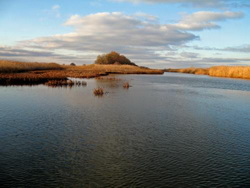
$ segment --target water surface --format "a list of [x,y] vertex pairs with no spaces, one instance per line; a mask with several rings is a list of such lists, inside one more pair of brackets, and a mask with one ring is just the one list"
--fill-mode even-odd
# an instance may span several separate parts
[[[211,187],[225,186],[234,187],[246,187],[250,185],[250,81],[244,80],[216,78],[202,76],[171,73],[166,73],[162,76],[152,75],[126,75],[118,76],[123,81],[110,81],[90,79],[86,87],[61,88],[49,88],[45,86],[21,87],[0,87],[0,173],[1,185],[11,187],[136,187],[198,187],[202,186]],[[102,97],[95,97],[92,92],[97,85],[103,87],[107,93]],[[121,86],[126,79],[133,86],[127,90]]]

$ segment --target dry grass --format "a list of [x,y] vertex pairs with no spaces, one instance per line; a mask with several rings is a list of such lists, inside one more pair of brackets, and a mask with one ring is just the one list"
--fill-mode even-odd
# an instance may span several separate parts
[[62,66],[58,64],[54,63],[28,63],[12,61],[4,60],[0,60],[0,73],[13,73],[22,72],[38,70],[58,70],[62,69]]
[[105,80],[110,81],[121,81],[122,79],[114,77],[110,77],[106,76],[108,77],[96,77],[97,80],[104,80],[107,81]]
[[1,74],[0,72],[0,85],[33,85],[42,84],[47,82],[51,80],[67,80],[67,77],[64,75],[59,74],[55,74],[52,72],[44,72],[40,74],[39,74],[32,72],[28,72],[24,73],[19,73],[5,74]]
[[95,65],[95,64],[83,66],[66,66],[60,65],[53,63],[26,63],[10,61],[0,60],[0,85],[26,85],[43,84],[49,81],[54,80],[67,80],[67,77],[78,78],[94,78],[102,76],[106,76],[111,73],[118,74],[163,74],[165,71],[155,69],[151,69],[128,65]]
[[104,92],[103,88],[97,87],[99,88],[95,88],[93,92],[95,96],[101,96],[105,93]]
[[250,66],[236,66],[232,67],[228,66],[214,66],[216,67],[211,67],[209,70],[209,74],[210,76],[223,77],[235,78],[250,79]]
[[69,67],[67,66],[68,69],[73,70],[77,69],[79,70],[88,71],[92,71],[98,73],[106,73],[111,74],[109,73],[120,74],[163,74],[164,72],[163,70],[157,69],[150,69],[142,67],[133,66],[129,65],[104,65],[92,64],[90,65],[73,67]]
[[250,79],[250,66],[213,66],[215,67],[207,68],[194,68],[176,69],[167,69],[166,72],[174,72],[183,73],[196,74],[213,76],[218,77],[238,78],[245,79]]
[[206,68],[199,68],[189,67],[191,68],[177,69],[168,69],[165,71],[170,72],[175,72],[182,73],[193,74],[208,75],[208,69]]

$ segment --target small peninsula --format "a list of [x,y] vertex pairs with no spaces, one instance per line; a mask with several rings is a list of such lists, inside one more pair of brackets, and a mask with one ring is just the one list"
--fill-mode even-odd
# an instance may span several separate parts
[[165,71],[158,69],[151,69],[146,67],[142,67],[138,66],[123,55],[113,51],[107,54],[99,55],[96,60],[94,64],[77,66],[73,62],[69,65],[62,65],[55,63],[41,63],[21,62],[5,60],[0,60],[0,85],[31,85],[44,84],[50,81],[67,80],[69,77],[74,78],[92,78],[109,75],[110,74],[163,74]]

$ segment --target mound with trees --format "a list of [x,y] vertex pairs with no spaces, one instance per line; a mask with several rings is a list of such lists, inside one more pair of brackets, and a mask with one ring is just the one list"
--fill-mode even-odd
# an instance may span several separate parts
[[95,62],[95,64],[108,65],[128,65],[137,66],[136,64],[132,62],[126,57],[125,56],[118,53],[114,51],[110,52],[110,53],[97,56],[97,58]]

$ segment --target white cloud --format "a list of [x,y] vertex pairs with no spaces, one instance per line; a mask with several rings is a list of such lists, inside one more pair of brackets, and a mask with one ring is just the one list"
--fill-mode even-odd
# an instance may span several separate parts
[[49,37],[36,38],[36,39],[23,42],[34,47],[50,48],[53,49],[60,48],[74,50],[82,50],[91,49],[94,51],[101,51],[116,50],[117,48],[134,46],[143,47],[166,47],[170,45],[179,45],[198,38],[194,34],[179,30],[167,24],[160,24],[147,22],[131,16],[125,15],[119,12],[109,13],[103,12],[82,17],[78,15],[73,15],[66,21],[64,25],[74,27],[74,32],[61,35],[57,35]]
[[60,8],[62,8],[58,5],[53,5],[55,6],[52,6],[50,10],[46,10],[47,13],[56,17],[59,18],[61,17]]
[[207,29],[220,28],[220,26],[216,23],[214,22],[223,21],[224,21],[228,19],[237,19],[243,17],[243,13],[239,12],[228,12],[230,11],[222,12],[217,12],[199,11],[201,12],[197,12],[190,15],[185,15],[181,21],[179,23],[175,24],[174,24],[177,28],[185,30],[202,30]]
[[37,38],[32,40],[23,41],[22,44],[33,47],[52,49],[60,49],[77,50],[81,51],[86,50],[90,50],[102,52],[124,48],[137,47],[148,49],[157,48],[167,48],[171,45],[181,45],[193,40],[200,38],[188,31],[193,30],[200,30],[218,28],[219,26],[216,22],[228,19],[233,19],[242,17],[242,13],[234,12],[197,12],[189,15],[185,15],[177,24],[160,24],[156,22],[147,21],[147,19],[140,19],[141,16],[146,17],[150,17],[150,15],[139,14],[141,15],[131,16],[123,14],[119,12],[108,13],[107,11],[102,13],[93,14],[81,17],[80,15],[73,15],[63,24],[66,26],[70,26],[74,28],[74,32],[70,33],[46,37]]
[[133,15],[133,16],[144,19],[146,21],[150,22],[154,22],[158,21],[158,18],[155,16],[148,14],[147,14],[143,12],[138,12]]

